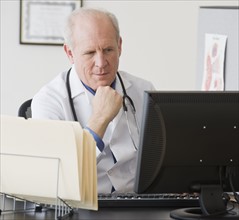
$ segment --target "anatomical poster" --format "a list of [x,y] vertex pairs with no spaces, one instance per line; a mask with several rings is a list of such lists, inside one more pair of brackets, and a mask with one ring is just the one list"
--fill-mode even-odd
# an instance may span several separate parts
[[205,34],[205,46],[204,65],[204,69],[202,86],[202,90],[205,91],[223,91],[224,89],[224,80],[225,76],[224,69],[226,45],[227,40],[227,36],[223,35],[213,34]]

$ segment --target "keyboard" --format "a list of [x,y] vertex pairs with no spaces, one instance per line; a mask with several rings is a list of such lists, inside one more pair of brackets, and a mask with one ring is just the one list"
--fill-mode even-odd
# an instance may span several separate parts
[[197,194],[144,194],[126,193],[120,194],[122,193],[113,193],[111,194],[98,194],[98,204],[99,208],[110,207],[198,207],[199,205],[199,198]]

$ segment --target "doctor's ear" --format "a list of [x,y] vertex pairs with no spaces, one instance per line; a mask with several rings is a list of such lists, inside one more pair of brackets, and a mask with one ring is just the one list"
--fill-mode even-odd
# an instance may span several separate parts
[[118,44],[119,56],[121,56],[122,48],[122,38],[120,37],[118,41]]
[[66,54],[72,65],[74,63],[73,54],[71,48],[66,44],[64,44],[63,47]]

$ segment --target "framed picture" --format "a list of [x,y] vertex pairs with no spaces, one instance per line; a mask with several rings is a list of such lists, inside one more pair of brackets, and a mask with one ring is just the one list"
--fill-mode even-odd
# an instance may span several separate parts
[[63,45],[64,41],[63,34],[65,20],[68,15],[74,10],[82,6],[82,0],[20,0],[20,44],[28,44],[51,45]]

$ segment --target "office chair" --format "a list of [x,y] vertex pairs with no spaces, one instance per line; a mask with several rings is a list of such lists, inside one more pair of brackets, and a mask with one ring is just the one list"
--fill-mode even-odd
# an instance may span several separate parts
[[26,119],[31,118],[32,114],[31,116],[31,105],[32,99],[30,99],[26,101],[22,103],[23,104],[19,107],[18,114],[19,117],[24,117]]

